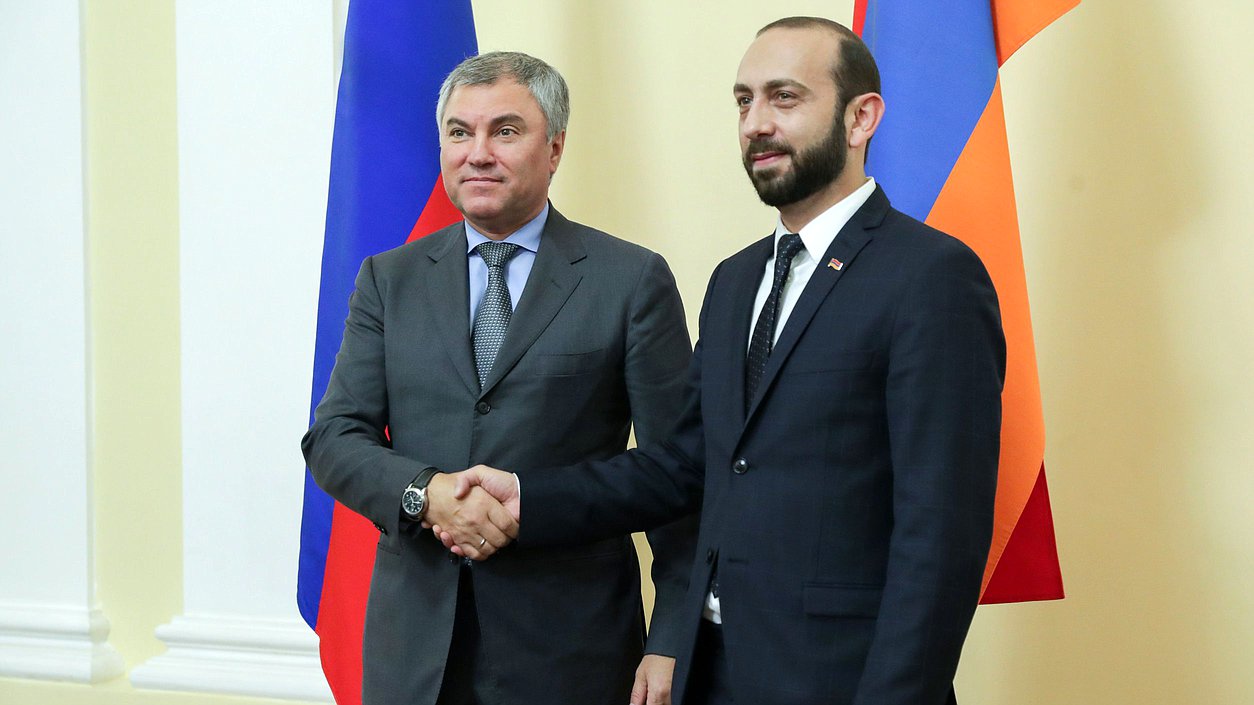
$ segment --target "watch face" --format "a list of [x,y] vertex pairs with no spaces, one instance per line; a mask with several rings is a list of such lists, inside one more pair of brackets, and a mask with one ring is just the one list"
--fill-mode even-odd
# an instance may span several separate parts
[[406,489],[402,496],[402,509],[409,515],[415,517],[421,515],[425,504],[425,500],[424,493],[415,488],[411,487]]

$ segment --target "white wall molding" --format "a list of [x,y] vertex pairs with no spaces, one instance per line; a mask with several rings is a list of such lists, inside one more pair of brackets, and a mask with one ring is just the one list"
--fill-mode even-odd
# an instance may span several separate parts
[[60,606],[23,603],[0,602],[0,676],[22,678],[61,680],[92,683],[106,680],[122,675],[124,668],[123,658],[107,643],[110,623],[99,610],[77,609]]
[[175,15],[179,165],[179,213],[183,524],[183,613],[156,631],[169,650],[133,669],[131,681],[137,687],[258,695],[299,700],[328,700],[330,695],[317,658],[316,638],[299,617],[295,602],[304,465],[298,444],[307,424],[335,94],[333,0],[214,0],[177,0]]
[[323,702],[332,702],[332,696],[321,671],[317,637],[299,620],[224,617],[216,615],[177,616],[171,623],[158,628],[157,635],[168,646],[168,651],[134,669],[131,674],[131,683],[140,688],[203,692],[218,692],[239,695]]
[[82,13],[81,2],[3,3],[0,39],[6,59],[0,62],[0,84],[8,101],[0,113],[0,256],[0,308],[6,312],[0,328],[0,477],[0,631],[0,676],[95,682],[122,674],[123,661],[106,642],[110,624],[96,608],[93,533],[91,406],[87,260]]

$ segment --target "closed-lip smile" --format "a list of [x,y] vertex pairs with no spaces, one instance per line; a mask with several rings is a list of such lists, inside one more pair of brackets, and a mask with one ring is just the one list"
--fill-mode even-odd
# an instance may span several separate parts
[[778,151],[769,151],[752,154],[750,158],[755,166],[762,166],[773,162],[786,155],[786,152]]

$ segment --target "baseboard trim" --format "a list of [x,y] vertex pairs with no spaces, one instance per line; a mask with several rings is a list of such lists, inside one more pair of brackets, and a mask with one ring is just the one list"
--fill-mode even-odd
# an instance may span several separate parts
[[295,620],[197,615],[176,617],[170,623],[157,628],[155,635],[167,645],[167,652],[133,669],[130,679],[135,688],[219,693],[318,702],[334,702],[321,668],[316,635],[302,622]]
[[95,683],[121,676],[124,671],[124,660],[107,642],[110,626],[102,611],[85,608],[27,603],[0,602],[0,676],[33,679]]

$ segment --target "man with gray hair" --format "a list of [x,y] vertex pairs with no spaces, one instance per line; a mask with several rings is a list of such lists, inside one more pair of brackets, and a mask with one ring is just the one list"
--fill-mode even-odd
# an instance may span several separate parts
[[[465,221],[364,261],[360,269],[334,373],[301,447],[318,484],[344,505],[373,521],[380,533],[363,637],[363,698],[365,705],[562,704],[625,703],[633,693],[653,703],[668,703],[679,598],[684,592],[696,526],[690,518],[650,533],[657,598],[646,656],[637,554],[628,536],[535,549],[507,545],[518,530],[513,518],[482,490],[456,501],[447,472],[482,463],[515,468],[609,458],[625,449],[632,425],[641,444],[659,440],[677,415],[691,346],[673,277],[660,255],[565,219],[548,201],[549,186],[563,153],[569,102],[566,82],[551,66],[524,53],[494,52],[465,60],[445,79],[437,104],[443,186]],[[496,560],[478,565],[453,556],[425,526],[463,527],[470,510],[486,510],[492,519],[459,549],[470,558],[501,549]]]

